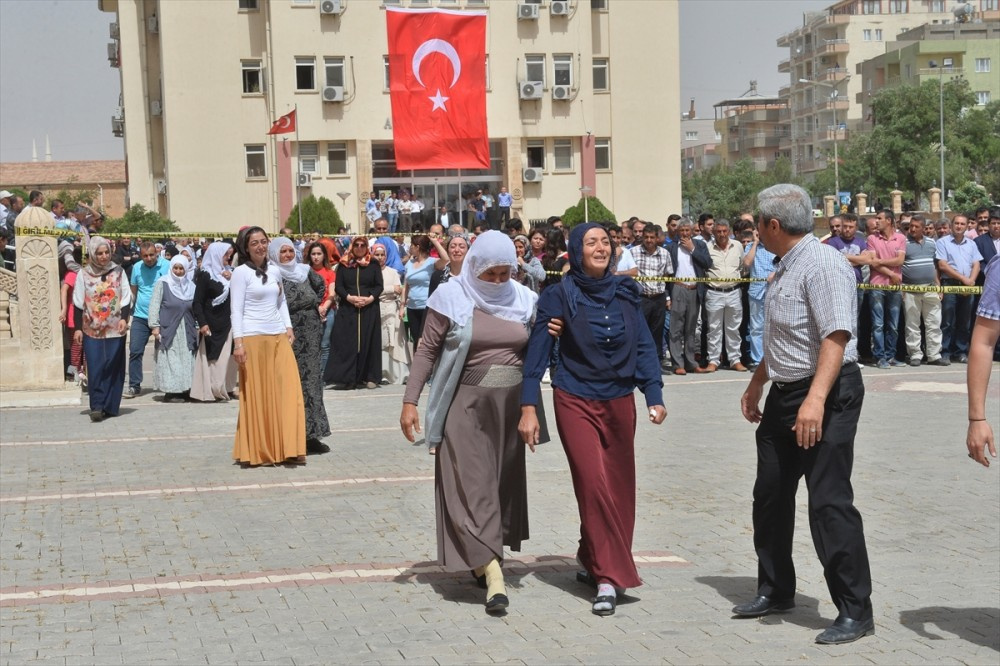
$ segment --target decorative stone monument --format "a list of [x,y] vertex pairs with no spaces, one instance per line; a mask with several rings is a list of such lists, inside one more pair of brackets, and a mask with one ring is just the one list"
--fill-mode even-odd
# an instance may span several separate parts
[[935,187],[933,187],[928,190],[929,206],[929,212],[934,213],[940,213],[942,209],[941,206],[941,199],[942,189]]
[[836,199],[835,195],[824,195],[824,216],[829,218],[835,215]]
[[867,193],[857,193],[855,196],[856,206],[855,211],[857,215],[863,215],[867,213],[868,197]]
[[899,215],[902,211],[902,192],[895,188],[890,194],[892,198],[891,203],[892,210],[895,215]]

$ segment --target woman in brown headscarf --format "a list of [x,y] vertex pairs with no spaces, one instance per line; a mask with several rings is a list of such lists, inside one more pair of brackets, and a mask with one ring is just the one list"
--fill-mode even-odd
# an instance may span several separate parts
[[331,348],[324,376],[325,383],[334,383],[336,388],[345,390],[356,388],[377,388],[382,378],[381,355],[380,310],[378,299],[384,289],[380,264],[371,260],[368,241],[365,237],[360,236],[353,239],[338,268],[334,287],[340,303],[331,338]]

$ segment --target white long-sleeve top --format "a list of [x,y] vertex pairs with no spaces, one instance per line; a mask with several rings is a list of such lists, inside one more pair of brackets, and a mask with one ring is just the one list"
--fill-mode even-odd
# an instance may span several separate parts
[[242,264],[233,271],[230,286],[231,313],[233,337],[238,338],[251,335],[270,335],[284,333],[291,325],[287,304],[281,282],[281,275],[277,266],[269,264],[267,273],[268,277],[266,284],[256,274],[252,266]]

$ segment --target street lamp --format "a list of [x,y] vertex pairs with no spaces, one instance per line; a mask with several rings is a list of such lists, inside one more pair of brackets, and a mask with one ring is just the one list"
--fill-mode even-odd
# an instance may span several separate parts
[[[342,207],[344,208],[344,212],[345,220],[347,217],[346,201],[352,193],[345,191],[341,191],[337,193],[338,197],[342,199]],[[348,225],[347,231],[350,231],[350,226]]]
[[589,205],[588,200],[590,191],[593,191],[591,187],[585,185],[579,189],[584,200],[585,208],[585,224],[589,222]]
[[837,102],[837,93],[836,89],[839,85],[848,81],[850,77],[849,75],[844,77],[841,81],[834,83],[829,83],[814,81],[803,78],[799,78],[799,83],[808,84],[830,88],[832,92],[831,97],[833,104],[833,118],[834,134],[833,138],[834,152],[835,182],[835,191],[836,209],[835,213],[839,213],[841,204],[840,199],[839,164],[839,152],[838,148],[839,126],[837,122],[836,104]]
[[930,60],[928,64],[931,69],[938,69],[939,77],[939,142],[940,164],[941,199],[940,206],[940,219],[945,219],[945,206],[946,194],[944,172],[945,147],[944,138],[943,88],[943,64],[939,67],[938,63],[934,60]]

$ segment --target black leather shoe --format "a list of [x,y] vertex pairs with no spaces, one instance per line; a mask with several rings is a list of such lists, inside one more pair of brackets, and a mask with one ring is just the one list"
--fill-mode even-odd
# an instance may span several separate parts
[[485,607],[486,613],[495,614],[504,612],[509,605],[509,600],[506,594],[495,594],[486,602]]
[[749,618],[761,617],[774,612],[780,612],[787,611],[795,607],[795,603],[793,599],[781,600],[777,600],[764,596],[758,596],[753,601],[735,606],[732,610],[733,614],[740,617]]
[[842,644],[852,642],[869,635],[874,635],[875,626],[873,618],[858,620],[845,617],[838,617],[834,624],[829,627],[816,637],[816,643],[823,644]]

